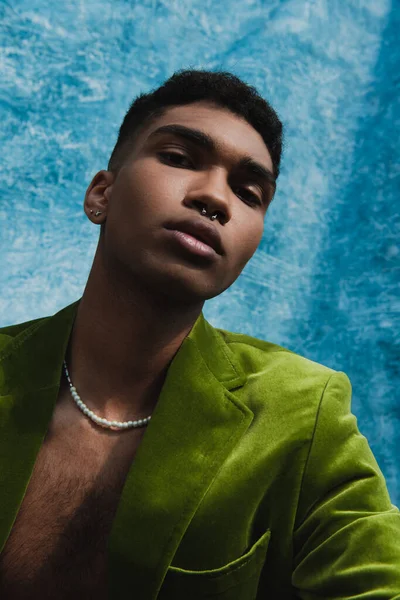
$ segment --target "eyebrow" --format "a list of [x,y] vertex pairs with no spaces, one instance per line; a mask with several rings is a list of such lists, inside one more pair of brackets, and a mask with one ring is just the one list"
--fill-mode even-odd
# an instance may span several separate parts
[[[157,135],[168,134],[176,135],[189,141],[211,153],[217,153],[217,148],[216,143],[212,137],[200,130],[177,124],[170,124],[159,127],[150,134],[149,138]],[[275,191],[276,187],[276,179],[271,171],[266,167],[256,161],[250,156],[243,156],[237,165],[239,169],[252,174],[266,181]]]

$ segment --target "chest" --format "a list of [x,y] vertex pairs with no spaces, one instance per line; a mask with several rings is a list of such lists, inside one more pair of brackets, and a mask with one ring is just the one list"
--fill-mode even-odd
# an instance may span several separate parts
[[133,461],[146,428],[141,428],[131,432],[122,432],[113,437],[100,438],[98,433],[86,435],[90,429],[80,430],[80,436],[62,433],[55,424],[50,430],[38,454],[32,475],[14,525],[0,558],[0,595],[3,599],[20,597],[29,598],[76,598],[95,597],[99,600],[107,597],[107,542],[127,474]]

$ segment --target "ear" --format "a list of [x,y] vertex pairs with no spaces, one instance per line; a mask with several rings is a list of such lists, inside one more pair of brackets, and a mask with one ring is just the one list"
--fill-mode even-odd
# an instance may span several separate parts
[[105,222],[106,218],[108,205],[111,189],[115,176],[111,171],[101,170],[95,175],[86,191],[84,203],[84,210],[89,219],[94,223],[101,224]]

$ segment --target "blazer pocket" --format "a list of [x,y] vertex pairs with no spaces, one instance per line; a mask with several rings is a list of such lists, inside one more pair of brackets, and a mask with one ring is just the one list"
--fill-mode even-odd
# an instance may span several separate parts
[[168,569],[158,597],[159,600],[188,600],[204,600],[209,598],[218,597],[218,600],[255,600],[261,572],[264,564],[272,530],[268,529],[251,547],[245,554],[221,567],[212,570],[200,571],[186,570],[171,565]]

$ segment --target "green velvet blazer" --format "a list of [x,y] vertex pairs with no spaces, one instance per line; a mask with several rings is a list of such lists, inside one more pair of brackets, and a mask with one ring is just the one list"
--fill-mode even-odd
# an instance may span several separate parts
[[[348,599],[400,599],[400,512],[390,501],[384,478],[365,437],[358,430],[356,417],[351,413],[351,384],[346,374],[323,366],[270,342],[212,327],[201,313],[170,365],[159,400],[127,476],[109,539],[110,598],[129,600],[187,600]],[[62,364],[79,300],[53,316],[0,329],[0,552],[4,546],[17,515],[54,410],[62,372]]]

